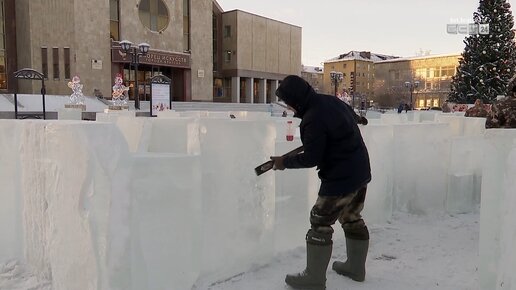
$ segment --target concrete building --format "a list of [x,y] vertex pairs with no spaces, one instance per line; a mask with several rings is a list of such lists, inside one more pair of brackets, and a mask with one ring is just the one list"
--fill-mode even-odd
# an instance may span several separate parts
[[[374,93],[375,73],[375,62],[390,59],[397,58],[394,56],[385,55],[373,53],[366,51],[351,51],[324,62],[324,75],[323,79],[324,87],[324,93],[332,95],[341,93],[345,90],[353,97],[353,101],[356,106],[362,100],[369,102],[372,100],[376,102]],[[343,73],[344,77],[342,81],[335,86],[331,81],[330,74],[333,71]]]
[[308,66],[303,65],[302,68],[301,73],[301,77],[311,85],[317,93],[318,92],[323,93],[324,89],[324,74],[323,69],[322,67]]
[[459,62],[460,54],[448,54],[444,55],[434,55],[405,58],[399,58],[375,62],[375,93],[381,107],[397,107],[400,102],[410,103],[410,84],[415,84],[417,81],[418,86],[414,87],[412,99],[413,107],[417,108],[440,107],[447,98],[449,92],[452,79],[456,72]]
[[290,74],[301,75],[301,36],[302,28],[239,10],[232,10],[221,14],[222,28],[221,72],[214,82],[219,93],[213,100],[237,103],[264,103],[274,101],[275,97],[274,93],[280,80]]
[[[270,100],[278,81],[288,74],[299,74],[301,65],[301,28],[237,10],[224,12],[215,0],[132,0],[128,1],[112,0],[93,0],[89,1],[67,0],[0,0],[1,13],[0,25],[0,92],[39,93],[40,83],[12,79],[14,71],[23,68],[32,68],[44,74],[47,94],[67,95],[71,93],[66,83],[77,74],[84,85],[83,93],[93,95],[94,90],[99,90],[106,98],[110,97],[115,76],[120,73],[126,85],[130,87],[130,99],[134,99],[136,78],[139,84],[138,92],[140,100],[150,100],[149,87],[144,81],[157,74],[164,74],[172,79],[171,95],[174,101],[202,101],[263,102]],[[120,50],[120,40],[130,40],[136,48],[139,43],[149,43],[150,53],[139,58],[138,74],[131,62],[131,55]]]

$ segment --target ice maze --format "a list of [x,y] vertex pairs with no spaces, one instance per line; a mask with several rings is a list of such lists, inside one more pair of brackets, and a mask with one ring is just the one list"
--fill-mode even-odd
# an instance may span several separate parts
[[[292,141],[285,141],[287,119],[299,124],[297,119],[274,117],[262,112],[225,112],[191,111],[187,112],[162,112],[155,118],[134,117],[134,112],[98,114],[95,122],[67,120],[0,120],[0,158],[0,233],[0,264],[12,259],[24,261],[39,276],[52,281],[53,290],[108,289],[204,289],[210,285],[270,261],[275,254],[303,245],[310,209],[315,200],[319,182],[315,168],[269,172],[259,176],[254,175],[254,167],[268,160],[269,156],[282,154],[301,145],[299,135]],[[369,186],[363,214],[368,224],[384,224],[391,219],[393,212],[400,211],[423,215],[468,213],[480,209],[480,290],[516,289],[516,281],[512,272],[516,265],[516,218],[513,210],[516,199],[516,129],[484,129],[484,119],[437,112],[415,112],[371,116],[369,125],[360,127],[370,154],[373,178]],[[340,231],[336,231],[336,238],[342,238]]]

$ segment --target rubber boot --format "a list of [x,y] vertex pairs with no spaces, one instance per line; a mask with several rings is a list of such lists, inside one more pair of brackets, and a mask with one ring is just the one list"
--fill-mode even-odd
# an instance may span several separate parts
[[[337,261],[333,263],[332,268],[337,273],[348,277],[355,281],[361,282],[365,280],[365,264],[368,251],[369,241],[369,236],[367,231],[367,235],[361,235],[362,238],[368,238],[366,239],[354,239],[349,237],[348,233],[346,233],[346,242],[347,260],[344,262]],[[365,232],[367,229],[365,226]]]
[[299,273],[286,275],[285,282],[294,289],[301,289],[322,290],[326,289],[326,273],[332,251],[332,245],[331,234],[324,234],[318,233],[312,230],[309,230],[306,237],[307,253],[307,264],[305,270]]

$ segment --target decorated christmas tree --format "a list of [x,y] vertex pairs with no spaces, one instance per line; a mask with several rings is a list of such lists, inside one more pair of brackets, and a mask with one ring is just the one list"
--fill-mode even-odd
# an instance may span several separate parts
[[480,0],[479,8],[474,14],[474,22],[480,28],[478,34],[471,34],[464,40],[465,48],[456,73],[452,80],[449,100],[453,102],[473,104],[477,98],[487,103],[491,103],[496,100],[497,95],[507,95],[509,81],[516,72],[516,48],[513,29],[514,21],[510,4],[505,0]]

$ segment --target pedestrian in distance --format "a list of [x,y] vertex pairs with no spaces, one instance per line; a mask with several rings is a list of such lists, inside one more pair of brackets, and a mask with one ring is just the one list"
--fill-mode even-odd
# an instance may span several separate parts
[[272,156],[274,170],[317,167],[321,183],[318,193],[318,197],[310,213],[310,228],[305,236],[307,257],[306,268],[299,273],[286,275],[285,282],[294,289],[326,289],[326,273],[332,252],[332,236],[334,231],[332,225],[338,220],[342,226],[346,239],[347,262],[335,261],[332,266],[333,270],[356,281],[365,281],[365,265],[369,244],[369,233],[361,214],[364,204],[368,184],[371,179],[371,172],[368,152],[361,135],[353,109],[339,99],[316,93],[308,83],[298,76],[290,75],[283,80],[275,94],[292,109],[295,117],[301,118],[300,133],[304,151],[296,155],[284,156]]

